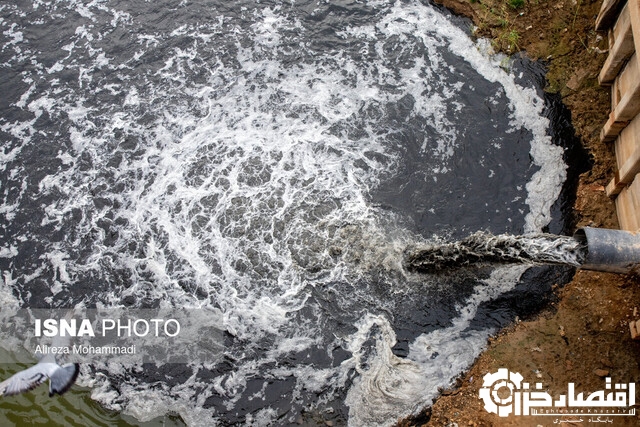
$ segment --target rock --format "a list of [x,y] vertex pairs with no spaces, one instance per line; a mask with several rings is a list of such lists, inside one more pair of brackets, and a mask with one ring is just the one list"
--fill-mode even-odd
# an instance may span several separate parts
[[587,75],[588,75],[588,71],[584,69],[578,69],[572,76],[566,84],[567,87],[572,90],[575,91],[579,89]]
[[608,368],[614,368],[614,365],[612,361],[606,358],[602,358],[600,361],[602,365]]
[[609,375],[609,371],[605,369],[597,369],[593,372],[598,376],[601,377],[605,377]]

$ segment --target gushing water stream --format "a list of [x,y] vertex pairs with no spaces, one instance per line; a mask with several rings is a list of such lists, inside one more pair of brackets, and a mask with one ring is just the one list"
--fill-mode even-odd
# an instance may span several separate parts
[[543,234],[535,234],[516,236],[508,234],[494,235],[484,232],[477,232],[460,241],[448,243],[435,243],[419,247],[408,248],[405,254],[405,266],[409,271],[426,272],[433,272],[449,268],[465,266],[475,263],[525,263],[564,264],[579,267],[584,261],[586,254],[586,248],[585,243],[572,237]]

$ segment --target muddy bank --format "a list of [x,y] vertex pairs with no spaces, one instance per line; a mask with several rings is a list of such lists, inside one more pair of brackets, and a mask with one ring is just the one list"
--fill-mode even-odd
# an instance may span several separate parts
[[[401,421],[402,426],[416,425],[445,426],[455,422],[459,426],[547,426],[559,422],[558,417],[538,416],[501,418],[487,412],[478,396],[484,375],[505,368],[522,374],[526,381],[543,383],[547,392],[555,397],[566,393],[568,383],[574,383],[576,390],[595,391],[604,389],[606,375],[615,383],[640,382],[640,343],[631,340],[628,325],[630,319],[640,319],[640,288],[636,277],[579,270],[570,284],[555,289],[556,301],[536,318],[519,321],[492,339],[471,369],[460,377],[456,387],[445,391],[432,407],[414,419]],[[606,58],[608,48],[605,35],[596,33],[593,25],[603,1],[577,0],[548,1],[544,0],[512,1],[505,0],[433,0],[437,4],[474,20],[476,36],[491,38],[496,49],[509,53],[523,51],[532,58],[544,61],[548,65],[547,90],[560,95],[564,104],[570,109],[572,122],[576,132],[591,159],[590,169],[580,176],[573,213],[578,227],[585,225],[607,228],[618,228],[614,203],[605,195],[604,188],[613,175],[615,164],[613,145],[600,143],[599,133],[609,114],[610,104],[609,89],[598,86],[597,76]],[[639,425],[639,417],[610,417],[614,425]],[[583,417],[584,425],[588,425],[588,417]]]

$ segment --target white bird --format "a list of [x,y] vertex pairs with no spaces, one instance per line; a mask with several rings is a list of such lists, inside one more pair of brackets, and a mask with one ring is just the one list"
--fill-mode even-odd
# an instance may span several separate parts
[[[0,383],[0,396],[7,396],[16,395],[33,389],[49,379],[49,396],[51,397],[55,394],[61,395],[70,389],[75,382],[79,374],[79,363],[69,363],[61,365],[56,362],[56,353],[47,353],[41,358],[37,364],[15,374],[6,380]],[[52,347],[68,347],[70,344],[70,336],[65,336],[57,335],[52,338]],[[66,313],[65,318],[69,319],[72,315],[71,311]]]
[[79,363],[69,363],[61,366],[55,360],[54,355],[46,355],[43,359],[33,366],[17,373],[8,379],[0,383],[0,395],[5,396],[9,396],[19,394],[33,389],[49,379],[49,396],[56,394],[61,395],[70,389],[78,377],[79,371]]

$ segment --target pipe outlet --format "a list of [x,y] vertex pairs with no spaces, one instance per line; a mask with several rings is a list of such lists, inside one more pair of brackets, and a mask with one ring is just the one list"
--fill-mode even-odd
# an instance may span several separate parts
[[635,233],[623,230],[619,230],[585,227],[577,230],[573,237],[584,244],[586,253],[584,261],[581,268],[589,270],[594,270],[606,272],[623,273],[628,273],[640,265],[640,233]]

